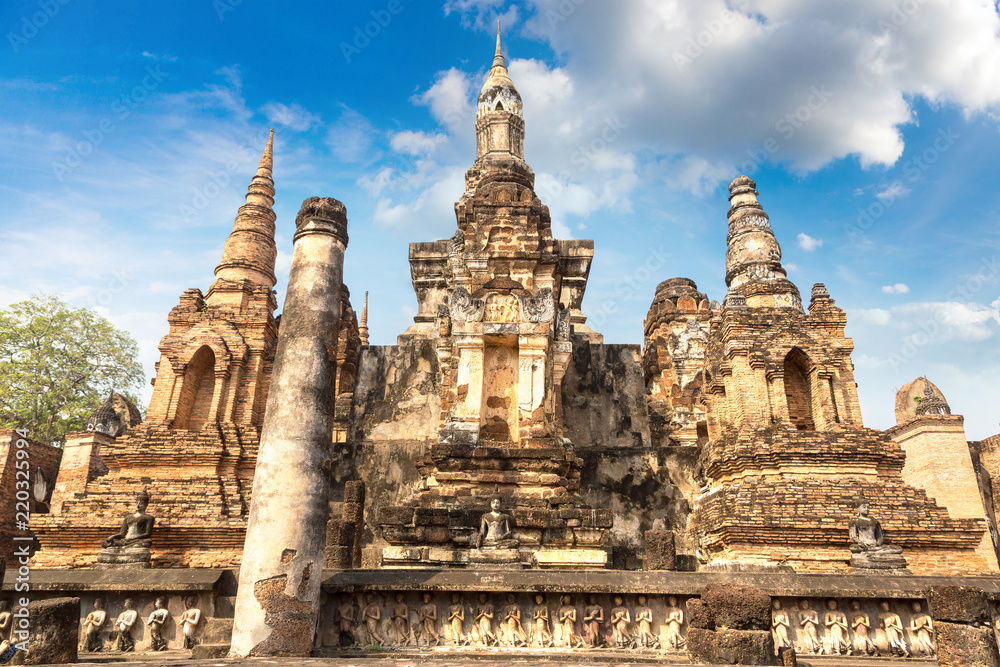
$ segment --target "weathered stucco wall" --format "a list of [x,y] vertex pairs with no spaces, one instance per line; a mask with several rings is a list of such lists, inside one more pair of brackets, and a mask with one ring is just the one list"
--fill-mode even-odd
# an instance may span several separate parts
[[365,514],[365,544],[369,547],[383,542],[373,528],[379,507],[405,502],[416,488],[420,480],[417,464],[429,445],[436,442],[440,415],[440,396],[438,360],[432,342],[425,340],[411,340],[400,346],[369,346],[360,350],[348,439],[343,448],[336,472],[338,480],[359,479],[365,482],[367,495]]
[[570,439],[577,448],[604,447],[642,447],[650,445],[649,423],[641,361],[641,353],[638,345],[591,344],[574,335],[572,357],[562,384],[562,393],[565,427],[564,436]]
[[590,344],[574,337],[573,356],[563,383],[565,434],[574,444],[577,455],[584,460],[580,493],[586,503],[594,507],[611,509],[615,515],[609,543],[613,548],[616,567],[635,567],[643,545],[643,532],[654,527],[668,527],[677,533],[678,553],[694,554],[694,545],[689,545],[684,533],[691,502],[699,490],[694,478],[700,447],[651,446],[649,420],[639,345]]

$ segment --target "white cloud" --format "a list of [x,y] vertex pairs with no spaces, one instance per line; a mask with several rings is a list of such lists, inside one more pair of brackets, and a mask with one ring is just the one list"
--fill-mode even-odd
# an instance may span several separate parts
[[422,131],[415,131],[405,130],[393,134],[390,140],[390,145],[393,150],[407,155],[414,156],[431,153],[436,147],[447,139],[446,135],[438,133],[432,135]]
[[1000,301],[989,305],[949,301],[945,302],[918,302],[894,306],[889,309],[864,309],[852,310],[849,314],[850,321],[891,328],[900,336],[900,340],[914,340],[919,347],[946,342],[956,338],[963,341],[981,341],[993,337],[1000,323]]
[[141,56],[155,60],[162,60],[170,62],[176,62],[179,58],[176,56],[172,56],[164,54],[160,54],[152,53],[145,50],[141,52]]
[[264,104],[261,110],[270,122],[298,132],[305,131],[321,122],[320,116],[309,111],[297,103],[289,105],[274,101]]
[[501,11],[505,4],[505,0],[446,0],[444,7],[446,16],[456,13],[460,14],[464,27],[488,31],[494,30],[498,19],[506,31],[517,23],[520,15],[520,9],[517,5],[512,3],[505,11]]
[[799,233],[797,237],[797,245],[803,250],[807,252],[812,252],[823,246],[823,239],[810,237],[810,236],[804,233]]
[[671,164],[667,171],[665,182],[674,189],[687,191],[698,197],[703,197],[713,192],[719,183],[729,179],[732,175],[732,168],[726,163],[712,163],[705,159],[693,155],[689,155],[681,158]]
[[[964,3],[959,8],[947,0],[922,0],[908,15],[895,0],[854,0],[833,5],[805,0],[760,0],[747,9],[724,0],[653,2],[646,0],[575,4],[559,0],[532,0],[526,31],[552,45],[578,92],[564,107],[571,114],[572,104],[586,101],[627,119],[629,141],[660,145],[664,152],[687,155],[751,172],[763,161],[781,161],[806,172],[852,154],[865,166],[895,164],[905,147],[901,127],[915,121],[914,103],[919,97],[934,104],[954,104],[966,113],[1000,114],[1000,88],[994,84],[1000,68],[1000,21],[993,3]],[[761,156],[748,161],[747,150]]]
[[881,289],[883,293],[890,294],[905,294],[910,292],[910,288],[906,284],[902,283],[895,283],[897,284],[884,286],[883,285]]
[[[403,228],[406,235],[411,238],[447,238],[455,232],[454,203],[464,188],[464,169],[459,167],[446,167],[426,160],[419,164],[415,172],[402,175],[385,186],[384,191],[398,197],[386,196],[377,201],[372,218],[375,223],[384,227]],[[412,187],[414,182],[419,183],[419,187]],[[414,197],[413,192],[419,192]]]
[[326,142],[334,156],[341,162],[350,163],[369,163],[381,156],[381,152],[377,148],[375,144],[375,138],[380,134],[366,117],[354,110],[343,106],[340,118],[328,130]]
[[884,202],[891,202],[910,193],[911,189],[907,187],[900,181],[893,181],[880,187],[875,196]]
[[475,117],[475,107],[471,99],[472,89],[471,79],[469,75],[455,68],[451,68],[438,74],[434,83],[426,92],[413,96],[412,101],[417,104],[428,106],[433,117],[442,125],[452,131],[466,129]]

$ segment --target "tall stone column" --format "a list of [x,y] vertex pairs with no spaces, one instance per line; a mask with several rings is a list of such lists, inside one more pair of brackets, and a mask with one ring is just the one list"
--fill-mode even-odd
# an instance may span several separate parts
[[309,656],[318,613],[326,531],[334,417],[336,358],[344,252],[348,241],[346,210],[342,203],[332,198],[307,198],[297,216],[293,256],[257,461],[236,605],[231,650],[232,656]]

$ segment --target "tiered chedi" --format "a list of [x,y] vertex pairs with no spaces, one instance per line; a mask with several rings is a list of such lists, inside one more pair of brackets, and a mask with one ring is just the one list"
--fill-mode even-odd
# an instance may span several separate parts
[[421,488],[404,504],[383,508],[378,520],[389,547],[383,551],[383,564],[440,563],[462,565],[472,558],[481,515],[489,511],[491,499],[500,495],[502,511],[510,513],[520,554],[508,554],[507,558],[541,565],[602,566],[607,554],[598,548],[611,521],[610,512],[593,511],[576,501],[581,466],[563,432],[561,383],[571,355],[570,326],[576,323],[581,333],[589,332],[579,311],[592,256],[592,242],[554,240],[549,212],[533,190],[534,176],[523,155],[524,124],[520,97],[506,69],[498,31],[494,63],[479,95],[476,120],[477,159],[466,175],[466,190],[456,205],[458,228],[452,240],[410,245],[411,271],[420,306],[414,325],[400,338],[433,340],[440,368],[441,410],[438,440],[423,459]]

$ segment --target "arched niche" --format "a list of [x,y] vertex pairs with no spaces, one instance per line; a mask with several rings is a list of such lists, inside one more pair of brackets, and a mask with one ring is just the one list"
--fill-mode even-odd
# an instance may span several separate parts
[[815,422],[812,410],[812,400],[810,384],[810,373],[812,366],[808,356],[800,349],[795,347],[786,355],[784,363],[784,386],[789,419],[794,427],[802,431],[815,431]]
[[174,429],[200,430],[209,420],[211,413],[216,380],[215,375],[216,356],[211,347],[206,345],[199,348],[188,363],[182,382],[181,393],[174,422]]

